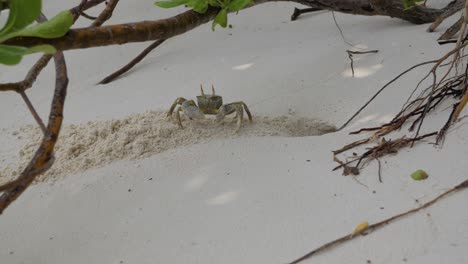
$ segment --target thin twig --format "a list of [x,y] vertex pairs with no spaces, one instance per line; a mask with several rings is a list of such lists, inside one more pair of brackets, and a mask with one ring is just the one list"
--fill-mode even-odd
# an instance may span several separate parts
[[45,68],[52,57],[52,55],[43,55],[33,66],[29,71],[25,77],[23,81],[18,82],[14,83],[10,83],[0,84],[0,91],[14,91],[20,93],[18,92],[24,91],[30,88],[36,80],[38,76],[44,68]]
[[35,120],[38,124],[44,135],[47,133],[47,130],[44,124],[44,123],[37,112],[26,94],[24,90],[19,92],[22,98],[26,104],[30,112]]
[[347,53],[350,60],[350,64],[352,72],[352,77],[356,76],[355,75],[354,69],[354,65],[353,54],[363,54],[374,53],[378,53],[378,50],[362,51],[356,51],[346,50]]
[[339,128],[336,130],[338,131],[342,130],[344,128],[358,115],[386,88],[391,84],[400,78],[404,75],[412,70],[421,66],[429,64],[438,62],[438,60],[433,60],[431,61],[423,62],[415,65],[409,68],[401,73],[390,81],[388,82],[381,88],[352,116]]
[[100,26],[106,21],[111,18],[113,12],[119,1],[120,0],[109,0],[107,3],[106,7],[104,9],[94,21],[91,26],[92,27],[96,27]]
[[447,9],[447,11],[442,14],[432,23],[428,29],[428,32],[433,32],[444,20],[453,15],[463,8],[464,0],[455,0],[457,1],[453,1],[446,7]]
[[378,162],[378,178],[380,183],[383,183],[381,175],[381,162],[379,158],[376,158],[376,159]]
[[367,228],[362,230],[359,232],[354,232],[344,236],[325,244],[297,259],[289,263],[291,264],[296,264],[308,259],[317,254],[322,253],[331,249],[346,242],[354,239],[363,235],[367,235],[395,221],[418,212],[424,209],[429,207],[434,204],[441,199],[451,194],[468,188],[468,180],[466,180],[461,183],[457,185],[449,190],[441,194],[435,198],[416,208],[396,215],[381,221],[368,226]]
[[303,14],[313,12],[320,11],[324,10],[320,8],[302,8],[304,9],[295,8],[293,14],[291,16],[291,21],[293,21],[297,20],[297,18]]
[[341,28],[337,21],[334,11],[332,11],[332,16],[335,24],[338,29],[343,41],[348,45],[350,46],[354,46],[353,44],[347,41]]
[[136,57],[127,64],[120,69],[111,74],[103,79],[97,84],[106,84],[111,82],[117,78],[131,69],[144,58],[153,50],[163,43],[166,40],[165,39],[159,40],[158,40],[154,42],[144,50]]
[[80,11],[80,15],[90,20],[95,20],[98,18],[94,16],[92,16],[88,14],[83,11]]

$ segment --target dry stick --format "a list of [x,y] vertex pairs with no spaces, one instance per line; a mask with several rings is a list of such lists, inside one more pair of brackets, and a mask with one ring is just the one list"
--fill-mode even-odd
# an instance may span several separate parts
[[[48,161],[40,168],[34,171],[32,171],[30,177],[34,177],[34,178],[47,171],[53,164],[55,160],[55,157],[52,155]],[[9,190],[14,188],[23,183],[25,179],[20,177],[10,182],[0,185],[0,193],[6,191],[4,190]],[[1,216],[1,211],[0,214]]]
[[354,69],[354,65],[353,54],[361,54],[374,53],[378,53],[378,50],[364,51],[356,51],[346,50],[347,53],[350,60],[350,64],[352,72],[352,77],[356,76],[355,75]]
[[297,18],[303,14],[312,12],[321,11],[324,9],[320,8],[302,8],[304,9],[295,8],[293,14],[291,16],[291,21],[293,21],[297,20]]
[[336,18],[334,11],[332,11],[332,16],[335,24],[338,29],[343,41],[348,45],[350,46],[354,46],[353,44],[347,41],[342,30],[337,21]]
[[[420,121],[416,133],[414,137],[418,137],[421,128],[426,115],[428,112],[435,93],[438,87],[437,82],[437,77],[436,72],[438,67],[448,58],[454,54],[454,59],[446,73],[439,82],[439,84],[448,76],[455,64],[457,59],[460,57],[455,54],[459,54],[460,50],[466,46],[466,43],[461,42],[461,38],[459,38],[459,41],[454,49],[445,54],[433,67],[430,72],[432,74],[433,78],[432,90],[431,91],[427,98],[428,103],[426,105],[424,111],[421,116]],[[468,2],[467,0],[465,8],[468,9]],[[462,26],[463,31],[465,30],[465,26]],[[414,141],[412,145],[413,147]]]
[[463,8],[464,2],[464,0],[457,0],[452,2],[447,6],[448,8],[448,10],[444,13],[439,16],[430,26],[427,30],[429,32],[433,32],[444,20],[453,15]]
[[166,40],[164,39],[160,40],[158,40],[154,42],[144,50],[136,57],[127,64],[120,69],[111,74],[103,79],[97,84],[105,84],[109,83],[113,81],[117,78],[131,69],[145,57],[153,50],[163,43]]
[[56,67],[56,84],[46,133],[43,138],[41,143],[34,156],[18,178],[15,184],[8,189],[4,191],[0,198],[0,214],[14,201],[22,194],[38,175],[42,173],[52,165],[53,161],[53,151],[60,132],[63,119],[63,113],[64,105],[68,84],[68,80],[66,66],[63,54],[62,52],[57,52],[54,56]]
[[90,20],[94,20],[98,18],[97,17],[89,15],[83,11],[80,11],[80,15]]
[[[103,79],[97,84],[106,84],[112,81],[132,68],[144,58],[148,54],[154,49],[164,42],[165,39],[161,40],[157,40],[144,50],[135,58],[126,65],[120,69]],[[102,25],[104,21],[108,20],[112,15],[113,11],[118,3],[119,0],[111,0],[103,11],[96,20],[91,26],[96,27]]]
[[424,65],[438,62],[440,60],[433,60],[431,61],[423,62],[415,65],[409,68],[400,74],[390,81],[388,82],[371,97],[360,109],[339,128],[336,130],[338,131],[342,130],[344,128],[358,115],[386,88],[391,84],[400,78],[407,73],[416,68]]
[[51,55],[43,55],[28,72],[24,80],[19,82],[15,83],[0,84],[0,91],[14,91],[20,94],[22,98],[26,104],[30,112],[44,134],[46,133],[46,128],[42,120],[35,109],[25,92],[26,89],[29,89],[36,80],[41,71],[44,69],[52,57]]
[[383,183],[381,175],[381,162],[379,158],[376,158],[376,159],[378,162],[378,178],[380,183]]
[[24,90],[23,90],[19,92],[22,98],[25,102],[28,108],[35,120],[38,124],[42,131],[44,135],[46,134],[47,130],[44,124],[44,123],[40,117],[29,99]]
[[447,41],[451,38],[460,30],[463,20],[460,18],[440,36],[438,40],[447,40]]
[[[465,2],[465,6],[463,12],[463,23],[460,34],[458,39],[457,46],[458,47],[462,45],[463,38],[465,37],[466,24],[468,23],[468,0]],[[451,120],[453,122],[457,120],[459,116],[459,115],[464,108],[468,101],[468,94],[466,91],[465,93],[459,104],[456,109]],[[454,60],[456,60],[462,55],[458,51],[455,55]]]
[[95,27],[100,26],[106,21],[111,18],[113,12],[119,1],[120,0],[109,0],[106,6],[96,19],[92,24],[91,27]]
[[[100,4],[106,1],[107,0],[82,0],[80,4],[70,10],[73,14],[78,15],[80,15],[81,12],[91,8]],[[75,20],[76,22],[76,19]]]
[[445,135],[448,129],[452,123],[452,119],[455,112],[457,108],[459,103],[457,103],[453,105],[453,108],[451,113],[448,119],[444,125],[439,132],[437,138],[436,137],[436,142],[437,144],[441,143],[445,139]]
[[365,234],[365,236],[391,223],[404,217],[408,216],[428,207],[434,204],[441,199],[448,195],[468,188],[468,180],[466,180],[451,189],[441,194],[428,202],[417,208],[404,212],[371,225],[366,229],[359,232],[354,232],[330,242],[325,244],[301,257],[289,263],[292,264],[296,264],[301,262],[312,257],[313,256],[324,252],[353,239]]
[[356,167],[358,167],[363,160],[366,159],[368,160],[364,162],[368,162],[373,158],[375,159],[383,156],[386,154],[396,153],[400,149],[404,148],[409,144],[430,137],[437,135],[437,132],[433,132],[416,138],[412,138],[408,139],[404,138],[400,138],[392,141],[384,141],[376,146],[371,148],[362,155],[357,163]]
[[[446,40],[439,40],[437,41],[439,45],[443,45],[455,43],[459,40],[456,39],[450,39]],[[468,34],[463,40],[464,42],[468,40]],[[463,57],[466,56],[465,54]]]
[[[348,165],[359,160],[359,158],[354,159],[346,162],[343,162],[334,156],[334,161],[340,164],[341,165],[337,166],[331,170],[334,171],[335,171],[341,168],[346,168],[344,169],[348,168],[352,169],[353,168],[357,168],[355,167],[346,166]],[[356,175],[360,174],[358,173],[359,174],[354,174]]]
[[5,91],[13,91],[18,92],[23,91],[29,89],[36,80],[41,71],[45,68],[52,57],[51,55],[43,55],[28,72],[23,81],[18,82],[14,83],[10,83],[0,84],[0,92]]

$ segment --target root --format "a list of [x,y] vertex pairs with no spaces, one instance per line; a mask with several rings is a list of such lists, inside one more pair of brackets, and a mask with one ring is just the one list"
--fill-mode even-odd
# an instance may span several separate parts
[[[460,114],[468,102],[468,69],[467,58],[464,51],[468,44],[465,40],[467,35],[466,24],[468,20],[468,0],[464,6],[464,11],[460,19],[461,25],[456,30],[459,34],[454,48],[439,59],[418,64],[405,71],[385,85],[338,130],[342,129],[347,125],[386,88],[405,74],[417,67],[429,64],[434,64],[429,71],[418,83],[399,113],[389,122],[377,127],[363,128],[349,134],[373,133],[366,138],[358,140],[334,151],[334,161],[340,164],[334,170],[343,168],[343,175],[349,174],[350,169],[359,170],[373,160],[378,160],[387,155],[397,153],[399,149],[406,147],[412,147],[415,143],[427,138],[436,136],[434,145],[441,145],[451,125],[457,121]],[[438,132],[427,133],[420,136],[425,118],[447,100],[453,100],[453,109],[448,118]],[[344,163],[336,156],[371,142],[378,142],[376,146],[371,148],[360,155],[353,155],[351,162]],[[405,136],[391,140],[387,140],[383,137],[402,129],[407,126],[409,132],[414,132],[413,136],[409,137]],[[422,84],[427,82],[431,83],[414,98],[413,96]]]

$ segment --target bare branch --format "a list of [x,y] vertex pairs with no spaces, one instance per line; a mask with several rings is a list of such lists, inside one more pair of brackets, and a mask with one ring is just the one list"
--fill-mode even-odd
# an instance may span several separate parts
[[29,71],[26,76],[24,80],[19,82],[13,83],[0,84],[0,91],[14,91],[19,93],[28,89],[29,89],[36,80],[41,71],[45,68],[52,57],[51,55],[43,55]]
[[37,122],[43,133],[45,135],[47,132],[46,128],[42,120],[35,109],[31,102],[27,96],[24,90],[19,92],[22,98],[25,102],[28,108],[36,122]]
[[318,8],[302,8],[304,9],[295,8],[292,15],[291,16],[291,21],[294,21],[298,19],[302,14],[314,12],[321,11],[324,9]]
[[11,188],[4,191],[0,198],[0,214],[14,201],[21,195],[34,180],[39,175],[52,165],[53,161],[53,151],[62,125],[64,104],[68,85],[68,80],[65,60],[62,52],[58,52],[54,55],[54,59],[56,67],[56,85],[46,133],[43,138],[41,143],[34,156],[30,162],[18,178],[15,185],[11,186]]
[[144,50],[136,57],[131,61],[120,69],[105,78],[98,83],[99,84],[106,84],[111,82],[132,68],[138,63],[153,50],[163,43],[166,40],[162,39],[164,40],[158,40],[154,42],[148,47]]
[[416,208],[399,214],[386,219],[371,225],[357,232],[356,231],[337,239],[323,245],[301,257],[289,263],[291,264],[296,264],[308,259],[317,254],[322,253],[336,247],[337,246],[361,236],[362,235],[367,235],[391,223],[418,212],[429,207],[448,195],[468,188],[468,180],[466,180],[447,191],[441,194],[435,198]]
[[113,12],[119,1],[120,0],[110,0],[107,4],[105,8],[96,19],[92,24],[91,27],[96,27],[100,26],[106,21],[111,18]]

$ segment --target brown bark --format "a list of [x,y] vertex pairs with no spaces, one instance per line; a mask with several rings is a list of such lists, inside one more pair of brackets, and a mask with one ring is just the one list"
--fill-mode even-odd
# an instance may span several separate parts
[[[200,14],[190,10],[173,17],[165,19],[107,26],[92,28],[71,29],[64,37],[53,39],[27,38],[26,37],[13,39],[7,42],[8,44],[24,46],[31,46],[41,44],[50,44],[54,46],[59,50],[80,49],[111,45],[123,44],[133,42],[153,41],[160,39],[167,39],[186,32],[212,20],[215,16],[217,12],[217,8],[209,8],[205,14]],[[394,17],[418,24],[432,22],[438,17],[446,12],[448,7],[441,9],[434,9],[422,6],[417,6],[404,12],[401,0],[289,0],[287,1],[303,4],[310,7],[317,8],[345,13],[372,16],[378,15]],[[256,2],[251,6],[273,0],[261,0]]]
[[26,168],[23,171],[18,179],[14,181],[14,184],[7,184],[11,189],[6,189],[0,197],[0,214],[15,200],[21,195],[37,176],[49,168],[53,162],[53,155],[54,147],[58,137],[62,125],[64,104],[67,91],[68,81],[66,66],[64,57],[62,52],[57,52],[54,56],[56,67],[56,86],[52,103],[47,130],[40,145],[33,158]]

